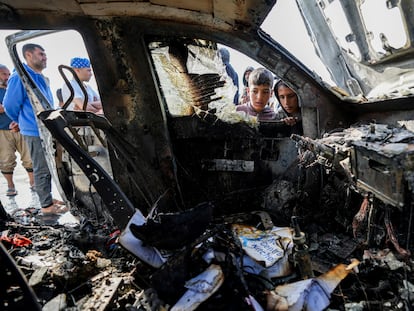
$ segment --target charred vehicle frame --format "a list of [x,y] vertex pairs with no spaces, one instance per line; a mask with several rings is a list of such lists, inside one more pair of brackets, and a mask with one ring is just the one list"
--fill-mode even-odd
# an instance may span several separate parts
[[[70,1],[61,6],[60,1],[38,1],[37,5],[0,1],[1,28],[26,30],[7,37],[10,54],[29,95],[38,123],[53,176],[65,201],[82,221],[77,228],[52,228],[41,223],[17,224],[2,209],[3,231],[28,232],[35,247],[13,252],[2,246],[1,261],[6,268],[2,276],[1,304],[7,309],[18,308],[31,301],[33,308],[160,310],[241,310],[336,309],[347,310],[411,310],[413,306],[412,242],[414,112],[413,105],[413,22],[408,12],[413,12],[414,0],[386,1],[387,8],[400,10],[408,39],[402,48],[387,48],[383,54],[374,52],[362,17],[360,1],[339,1],[352,27],[348,39],[358,46],[361,56],[358,61],[340,46],[330,28],[323,10],[335,1],[296,1],[319,56],[329,67],[336,86],[331,87],[259,27],[277,1],[199,1],[159,1]],[[82,35],[96,74],[105,113],[103,117],[84,111],[67,111],[70,100],[60,109],[54,109],[30,78],[18,56],[17,45],[25,40],[67,29],[75,29]],[[241,118],[226,106],[228,81],[214,64],[220,43],[243,53],[271,71],[295,90],[301,105],[303,135],[291,134],[288,127],[278,122],[260,122]],[[45,267],[27,258],[31,250],[53,248],[53,258],[66,258],[66,263]],[[392,95],[369,98],[379,86],[389,87]],[[397,91],[388,86],[401,80],[409,81],[407,85],[399,85]],[[72,71],[63,65],[59,70],[67,83],[66,71]],[[395,74],[381,75],[389,66]],[[176,112],[182,101],[182,114]]]

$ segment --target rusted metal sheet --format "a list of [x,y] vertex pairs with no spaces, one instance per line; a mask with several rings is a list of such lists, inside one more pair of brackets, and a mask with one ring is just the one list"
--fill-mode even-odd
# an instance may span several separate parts
[[195,1],[187,0],[129,1],[78,1],[74,0],[62,2],[58,1],[39,1],[33,2],[4,0],[3,3],[20,15],[32,14],[34,12],[48,14],[52,12],[69,14],[77,16],[86,16],[90,17],[105,16],[129,16],[154,17],[191,23],[198,23],[201,21],[210,22],[214,20],[216,24],[223,23],[222,28],[226,25],[243,25],[243,27],[256,27],[261,24],[275,2],[275,0],[271,1],[258,0],[240,1],[225,1],[205,0]]

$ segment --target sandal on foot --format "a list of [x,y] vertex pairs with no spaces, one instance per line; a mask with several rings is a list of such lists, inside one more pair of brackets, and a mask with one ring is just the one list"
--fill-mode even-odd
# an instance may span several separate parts
[[24,209],[27,213],[33,214],[37,214],[39,211],[39,209],[34,207],[28,207]]
[[6,193],[6,196],[15,196],[17,195],[17,191],[13,188],[9,188]]
[[66,204],[62,201],[56,199],[52,199],[53,204],[61,205],[65,205]]
[[[42,214],[45,215],[58,215],[66,213],[68,211],[69,211],[68,207],[67,207],[63,205],[56,204],[52,204],[52,205],[45,208],[42,208]],[[45,209],[48,209],[48,211],[45,211]]]

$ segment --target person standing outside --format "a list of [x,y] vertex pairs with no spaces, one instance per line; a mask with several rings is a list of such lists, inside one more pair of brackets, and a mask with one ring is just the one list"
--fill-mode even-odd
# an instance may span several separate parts
[[239,96],[239,81],[237,72],[234,69],[230,63],[230,53],[228,49],[224,48],[220,48],[219,50],[219,54],[225,67],[227,75],[232,79],[233,83],[236,88],[236,92],[233,99],[233,103],[238,106]]
[[[76,57],[71,59],[70,65],[74,70],[77,76],[83,85],[87,93],[88,98],[87,100],[86,111],[93,112],[97,114],[103,114],[102,105],[99,94],[86,82],[89,82],[92,76],[92,71],[90,61],[86,58],[82,58]],[[70,82],[74,90],[74,97],[71,104],[66,108],[69,110],[83,110],[84,99],[84,95],[79,85],[75,79],[72,79]],[[62,94],[63,102],[66,102],[70,96],[70,92],[69,88],[66,84],[62,86]]]
[[[42,214],[61,214],[67,211],[67,207],[52,198],[51,190],[52,186],[51,181],[51,177],[44,151],[41,144],[41,140],[34,112],[27,93],[21,80],[16,71],[14,71],[9,80],[3,103],[6,113],[13,121],[18,123],[21,132],[28,146],[32,160],[35,188],[40,200]],[[46,54],[44,50],[40,45],[30,43],[24,45],[22,49],[22,53],[27,64],[23,64],[24,68],[29,74],[40,90],[50,103],[53,103],[53,96],[50,89],[48,80],[41,72],[46,68],[47,60]]]
[[63,106],[64,104],[63,98],[62,95],[62,89],[60,88],[56,90],[56,96],[58,100],[58,106],[59,108]]
[[247,91],[249,96],[249,100],[246,104],[237,106],[235,111],[240,111],[244,112],[249,115],[256,116],[258,121],[273,120],[276,115],[274,111],[268,107],[269,101],[272,95],[273,91],[273,86],[274,78],[272,73],[268,70],[264,68],[257,68],[250,73],[249,78]]
[[30,188],[33,189],[34,183],[32,163],[27,145],[19,131],[18,124],[10,119],[5,112],[2,102],[5,94],[10,74],[9,69],[4,65],[0,63],[0,147],[0,169],[7,182],[8,188],[6,192],[6,196],[15,196],[17,193],[13,179],[13,175],[16,164],[16,151],[19,152],[22,165],[28,172]]
[[252,66],[248,66],[245,70],[243,74],[243,89],[242,94],[240,98],[239,103],[241,105],[246,104],[249,100],[249,95],[247,90],[248,88],[248,82],[250,74],[254,69]]

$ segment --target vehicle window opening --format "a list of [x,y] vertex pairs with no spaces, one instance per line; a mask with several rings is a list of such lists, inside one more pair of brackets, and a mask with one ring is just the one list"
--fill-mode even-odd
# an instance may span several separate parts
[[151,42],[149,46],[156,71],[158,75],[160,86],[164,96],[169,114],[174,117],[181,116],[189,116],[202,111],[211,111],[216,110],[216,115],[220,115],[220,113],[230,109],[235,92],[235,88],[230,77],[226,75],[224,66],[218,54],[217,44],[210,41],[195,39],[179,39],[159,42]]
[[[256,116],[251,115],[247,112],[239,109],[234,103],[234,95],[236,90],[234,82],[228,73],[220,54],[222,50],[234,50],[207,40],[182,38],[164,39],[148,43],[154,67],[157,74],[158,82],[166,104],[167,115],[172,118],[197,116],[204,120],[215,122],[219,120],[230,124],[245,123],[254,128],[263,129],[264,135],[283,137],[288,137],[292,131],[286,128],[286,123],[280,120],[258,120]],[[247,85],[244,81],[244,72],[238,71],[239,99]],[[276,97],[272,95],[266,108],[275,112],[280,106]],[[263,67],[251,60],[251,69]],[[236,63],[236,59],[231,58],[236,53],[232,52],[230,58],[230,63]],[[271,85],[271,92],[273,95],[273,85]],[[246,67],[238,67],[244,70]],[[299,129],[296,133],[302,133]],[[300,118],[295,116],[296,120]]]
[[[32,102],[34,112],[42,121],[37,122],[44,145],[45,154],[48,161],[49,169],[53,176],[54,184],[63,199],[74,202],[79,206],[92,208],[90,215],[95,215],[95,220],[99,222],[98,218],[103,217],[110,221],[109,215],[103,209],[104,199],[94,186],[94,182],[99,182],[102,178],[110,179],[113,175],[109,157],[108,141],[106,132],[110,127],[108,122],[100,116],[79,111],[75,113],[67,109],[74,96],[73,92],[62,107],[55,103],[55,97],[52,102],[40,91],[38,86],[30,77],[22,65],[25,61],[22,56],[21,51],[24,44],[29,43],[35,43],[41,46],[47,56],[46,68],[43,73],[48,82],[51,93],[56,95],[63,85],[62,80],[69,84],[71,83],[63,73],[63,68],[70,71],[84,93],[84,107],[86,107],[87,99],[86,92],[82,82],[75,73],[72,67],[65,65],[56,65],[60,63],[69,63],[74,57],[87,55],[82,40],[77,46],[77,51],[71,50],[71,55],[56,50],[59,40],[71,38],[80,38],[79,33],[72,31],[57,32],[51,31],[33,31],[33,37],[31,32],[21,32],[10,36],[14,51],[12,57],[17,68],[20,68],[22,79],[28,90],[28,94]],[[79,164],[78,160],[86,163],[86,155],[90,157],[91,161],[99,164],[100,170],[96,170],[93,165]],[[59,110],[61,118],[53,117],[48,121],[46,116],[52,114],[55,110]],[[83,166],[91,172],[90,176],[94,181],[88,178],[81,168]],[[56,139],[55,135],[67,138],[66,145]],[[76,151],[74,145],[78,145],[82,151]],[[65,118],[64,125],[59,120]],[[58,71],[62,71],[62,77],[59,76]],[[85,155],[79,156],[84,151]]]
[[407,37],[401,17],[401,12],[395,4],[399,2],[387,1],[380,4],[376,1],[370,0],[366,0],[361,3],[361,11],[367,29],[371,35],[371,44],[378,53],[385,55],[392,53],[392,49],[397,49],[404,48],[407,42]]

